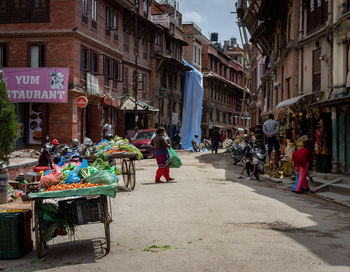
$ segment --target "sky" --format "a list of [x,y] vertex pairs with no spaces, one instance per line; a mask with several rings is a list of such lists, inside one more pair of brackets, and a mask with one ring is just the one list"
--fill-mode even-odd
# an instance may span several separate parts
[[237,42],[241,45],[241,42],[238,28],[236,24],[236,14],[229,13],[236,10],[234,6],[237,0],[178,0],[179,2],[180,11],[183,16],[183,22],[192,21],[196,23],[202,30],[202,34],[209,38],[209,33],[214,32],[219,32],[219,41],[223,42],[224,40],[228,40],[233,37],[237,38]]

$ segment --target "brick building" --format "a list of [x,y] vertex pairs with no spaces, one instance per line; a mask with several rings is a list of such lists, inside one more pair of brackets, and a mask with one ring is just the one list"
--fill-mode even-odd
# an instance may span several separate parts
[[[96,143],[102,139],[102,128],[107,119],[111,119],[116,133],[125,137],[126,131],[135,125],[135,116],[125,109],[121,109],[122,103],[135,93],[134,82],[138,82],[137,94],[140,101],[149,101],[151,85],[151,46],[159,27],[150,21],[150,9],[151,1],[145,0],[137,1],[138,7],[137,12],[133,1],[126,0],[102,1],[91,0],[73,1],[45,0],[41,1],[27,0],[13,1],[5,0],[0,2],[0,37],[1,67],[69,67],[69,81],[68,102],[63,104],[47,103],[36,105],[34,100],[27,103],[16,103],[17,114],[20,125],[20,137],[17,142],[17,147],[33,144],[40,144],[40,141],[34,142],[30,138],[31,123],[29,114],[34,105],[42,110],[41,119],[37,119],[42,129],[42,139],[46,136],[58,138],[61,142],[70,143],[73,138],[77,138],[82,141],[85,135],[89,137]],[[140,127],[149,127],[152,123],[152,113],[139,112]],[[76,98],[85,95],[88,99],[88,106],[84,108],[78,108]],[[136,30],[139,42],[135,43]],[[135,72],[137,59],[137,77]]]
[[242,111],[242,104],[243,98],[247,99],[249,94],[247,92],[244,96],[245,91],[243,87],[243,73],[242,66],[233,60],[219,48],[216,47],[211,44],[206,44],[202,46],[202,67],[204,91],[202,122],[202,133],[203,137],[209,137],[212,128],[216,126],[225,131],[225,136],[230,137],[234,131],[240,127],[247,129],[249,129],[248,114],[245,107]]
[[152,8],[152,21],[160,27],[161,31],[157,32],[154,43],[152,45],[152,88],[150,92],[151,100],[151,104],[160,110],[154,117],[154,124],[164,127],[171,138],[173,137],[177,129],[181,128],[181,123],[183,103],[183,72],[190,69],[183,64],[183,48],[189,45],[183,40],[182,14],[176,8],[176,6],[154,2]]

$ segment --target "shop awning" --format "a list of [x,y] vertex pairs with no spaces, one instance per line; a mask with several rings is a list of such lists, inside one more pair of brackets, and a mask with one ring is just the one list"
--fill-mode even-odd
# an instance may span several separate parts
[[[146,103],[139,101],[137,103],[137,110],[140,111],[146,111],[157,112],[160,110],[155,108],[151,106]],[[127,110],[130,111],[135,110],[135,99],[131,98],[129,98],[124,102],[120,108],[123,110]]]
[[329,99],[320,100],[314,103],[309,106],[311,108],[322,107],[335,106],[339,105],[346,104],[348,105],[350,102],[350,96],[344,96],[346,97],[341,97],[337,98]]
[[289,108],[293,111],[296,111],[299,107],[304,106],[304,107],[309,105],[313,102],[313,98],[321,95],[321,92],[316,92],[318,93],[310,93],[301,95],[285,100],[281,102],[276,106],[276,110],[279,110],[283,108]]

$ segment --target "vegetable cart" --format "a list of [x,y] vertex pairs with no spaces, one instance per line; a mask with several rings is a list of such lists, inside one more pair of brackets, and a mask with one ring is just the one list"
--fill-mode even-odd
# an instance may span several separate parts
[[[28,201],[34,201],[34,219],[35,241],[38,259],[40,259],[44,256],[47,249],[47,244],[44,235],[44,231],[42,217],[40,214],[43,206],[46,199],[55,199],[63,201],[61,202],[69,201],[74,204],[79,202],[85,201],[84,197],[94,197],[88,200],[98,203],[100,216],[99,217],[99,222],[104,224],[105,237],[106,241],[105,248],[106,246],[106,253],[110,252],[110,229],[109,225],[112,220],[112,216],[111,209],[109,212],[107,197],[115,197],[117,190],[117,183],[91,188],[86,188],[58,191],[35,193],[28,194]],[[82,222],[77,225],[89,224],[87,222]],[[78,196],[80,197],[73,197]]]
[[131,152],[126,153],[122,152],[123,153],[116,153],[108,155],[109,161],[114,161],[115,163],[118,158],[121,162],[121,168],[123,179],[126,188],[127,187],[129,186],[132,190],[134,190],[136,183],[136,179],[135,162],[133,162],[137,159],[138,155],[135,153],[129,153]]

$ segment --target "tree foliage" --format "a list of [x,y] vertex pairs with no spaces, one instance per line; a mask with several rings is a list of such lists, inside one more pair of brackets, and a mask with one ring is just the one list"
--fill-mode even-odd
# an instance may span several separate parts
[[5,83],[1,74],[0,75],[0,167],[1,165],[1,161],[7,164],[9,163],[9,154],[13,151],[14,147],[14,142],[17,138],[18,127],[15,108],[14,104],[9,101],[6,87]]

